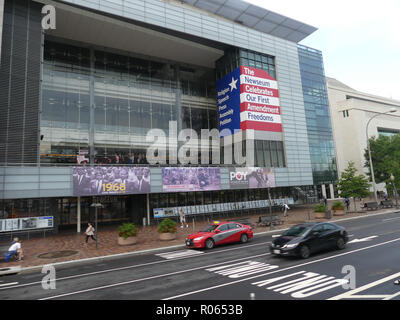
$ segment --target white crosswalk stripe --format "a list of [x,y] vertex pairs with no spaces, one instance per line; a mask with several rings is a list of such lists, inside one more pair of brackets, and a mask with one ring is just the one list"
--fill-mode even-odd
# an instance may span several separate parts
[[155,255],[166,259],[173,259],[192,256],[197,256],[204,253],[205,252],[194,250],[181,250],[179,251],[168,252],[164,253],[158,254]]

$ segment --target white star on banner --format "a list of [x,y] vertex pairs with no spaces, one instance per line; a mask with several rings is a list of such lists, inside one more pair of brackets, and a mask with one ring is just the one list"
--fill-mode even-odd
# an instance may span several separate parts
[[238,80],[235,80],[232,76],[232,81],[229,85],[231,88],[231,92],[235,89],[237,89],[237,86],[236,85]]

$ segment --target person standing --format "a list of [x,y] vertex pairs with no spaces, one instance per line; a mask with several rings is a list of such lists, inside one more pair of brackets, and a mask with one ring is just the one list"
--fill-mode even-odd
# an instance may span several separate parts
[[288,206],[289,205],[285,203],[283,206],[284,212],[284,217],[287,217],[288,216],[287,211],[291,208]]
[[86,243],[88,243],[88,239],[90,238],[95,241],[97,240],[94,237],[94,233],[95,229],[90,222],[89,224],[88,222],[88,228],[87,228],[85,233],[86,235]]
[[181,227],[179,228],[183,228],[184,222],[186,225],[186,228],[188,228],[188,224],[186,224],[186,220],[185,214],[182,208],[181,208],[179,213],[180,217],[180,219]]

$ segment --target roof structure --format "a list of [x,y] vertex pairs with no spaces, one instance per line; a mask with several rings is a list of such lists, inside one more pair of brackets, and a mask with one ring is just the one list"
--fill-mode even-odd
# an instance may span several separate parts
[[257,6],[251,4],[242,0],[180,0],[183,2],[212,13],[223,17],[251,28],[283,39],[298,43],[299,42],[317,30],[317,28]]

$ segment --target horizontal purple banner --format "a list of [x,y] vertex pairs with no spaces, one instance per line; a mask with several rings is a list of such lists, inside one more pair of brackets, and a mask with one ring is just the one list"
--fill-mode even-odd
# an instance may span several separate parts
[[147,167],[86,167],[73,167],[73,188],[74,196],[103,195],[141,194],[150,193],[150,169]]
[[274,169],[272,168],[250,167],[246,168],[231,168],[229,173],[230,177],[230,189],[239,189],[248,188],[252,189],[255,188],[259,188],[276,187]]
[[198,191],[219,190],[221,189],[220,174],[220,168],[187,168],[183,167],[175,168],[174,167],[170,168],[165,167],[162,170],[163,192],[183,192]]

